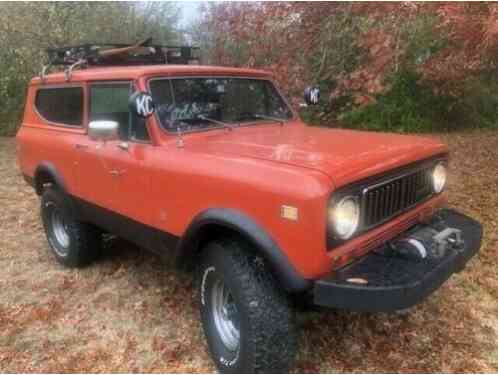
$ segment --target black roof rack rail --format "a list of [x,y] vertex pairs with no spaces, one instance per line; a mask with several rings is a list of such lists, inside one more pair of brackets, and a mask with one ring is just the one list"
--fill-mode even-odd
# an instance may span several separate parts
[[53,48],[47,48],[48,59],[50,65],[71,65],[81,60],[85,60],[87,65],[113,66],[118,65],[141,65],[164,64],[187,64],[193,60],[197,60],[193,52],[200,47],[188,46],[173,46],[153,44],[151,38],[147,39],[134,44],[102,43],[90,43],[73,46]]
[[189,46],[173,46],[154,44],[152,42],[152,37],[133,44],[105,43],[89,43],[72,46],[53,48],[48,48],[46,51],[48,55],[48,65],[44,66],[41,75],[43,81],[45,74],[51,66],[65,66],[66,80],[69,80],[73,68],[78,67],[82,68],[92,66],[126,66],[147,65],[170,64],[187,64],[199,61],[199,57],[193,52],[199,50],[199,47]]

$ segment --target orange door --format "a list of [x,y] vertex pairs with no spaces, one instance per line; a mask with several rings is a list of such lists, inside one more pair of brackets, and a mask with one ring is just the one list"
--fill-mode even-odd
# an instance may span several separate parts
[[111,192],[111,197],[108,208],[127,217],[144,224],[150,224],[151,221],[150,212],[147,208],[150,204],[150,175],[146,163],[148,153],[152,152],[153,145],[145,143],[130,141],[113,142],[107,155],[106,159],[108,167],[108,173],[111,178],[110,184]]
[[[111,174],[112,169],[109,163],[109,157],[119,150],[117,150],[117,142],[107,142],[92,140],[88,136],[83,140],[78,142],[75,146],[81,154],[79,156],[79,167],[77,173],[77,195],[84,200],[102,207],[107,208],[111,207],[113,196],[115,189],[113,185],[114,180]],[[89,87],[88,104],[88,115],[87,117],[89,122],[103,120],[118,122],[122,129],[127,128],[128,114],[128,110],[126,102],[130,89],[130,82],[121,82],[109,83],[103,82],[93,84]]]
[[76,146],[78,154],[77,182],[75,189],[76,195],[80,198],[90,203],[103,207],[107,207],[111,202],[113,188],[111,175],[109,174],[110,168],[108,164],[107,157],[112,146],[108,143],[90,140],[88,137],[78,141]]
[[145,165],[145,157],[152,148],[144,120],[138,118],[130,113],[128,107],[128,99],[132,89],[131,82],[98,82],[90,85],[89,95],[90,101],[88,121],[116,121],[119,125],[119,139],[105,142],[88,139],[81,147],[80,170],[79,168],[81,196],[92,203],[143,223],[149,223],[148,210],[144,209],[144,200],[147,196],[149,185],[149,174]]

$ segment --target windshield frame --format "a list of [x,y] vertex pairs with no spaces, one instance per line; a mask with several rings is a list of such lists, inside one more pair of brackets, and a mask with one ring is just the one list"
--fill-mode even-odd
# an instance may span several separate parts
[[[148,78],[146,82],[146,86],[149,93],[151,93],[150,83],[153,81],[168,81],[184,79],[245,79],[263,81],[268,81],[273,87],[281,99],[289,109],[292,115],[287,119],[281,119],[286,123],[298,119],[298,116],[294,109],[290,104],[286,97],[282,93],[278,86],[273,79],[269,77],[265,77],[237,75],[183,75],[181,76],[156,76]],[[190,130],[180,131],[170,131],[164,127],[159,118],[157,112],[154,112],[155,121],[159,124],[159,128],[169,135],[186,134],[204,132],[214,130],[222,130],[227,128],[223,126],[215,126]],[[233,129],[236,129],[240,127],[244,127],[262,125],[266,125],[273,122],[271,120],[259,119],[245,122],[246,123],[228,123],[229,125],[233,125]]]

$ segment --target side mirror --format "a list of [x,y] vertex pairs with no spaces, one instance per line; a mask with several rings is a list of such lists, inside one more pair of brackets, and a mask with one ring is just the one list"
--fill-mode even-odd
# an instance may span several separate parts
[[309,105],[316,105],[319,103],[320,95],[320,91],[318,87],[307,87],[304,92],[304,99],[306,104]]
[[152,98],[150,94],[145,92],[137,91],[130,96],[129,101],[129,108],[132,113],[140,117],[145,118],[149,117],[153,114],[155,110],[155,106]]
[[119,125],[116,121],[108,121],[102,120],[104,121],[91,121],[88,126],[88,134],[90,139],[100,141],[110,141],[119,139],[118,131]]

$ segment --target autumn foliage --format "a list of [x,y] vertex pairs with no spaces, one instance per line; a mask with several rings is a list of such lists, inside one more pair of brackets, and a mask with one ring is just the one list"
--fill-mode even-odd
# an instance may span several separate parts
[[[189,28],[190,40],[202,48],[204,63],[264,68],[273,71],[278,82],[295,105],[299,105],[304,87],[311,84],[321,86],[322,105],[303,111],[305,119],[328,125],[338,118],[343,125],[374,129],[405,131],[449,130],[460,127],[495,127],[498,121],[498,3],[470,2],[419,3],[409,2],[378,3],[366,2],[214,2],[203,5],[202,19]],[[105,2],[94,5],[83,3],[7,3],[0,5],[0,91],[0,135],[14,135],[22,111],[27,81],[39,72],[45,60],[45,48],[98,40],[117,42],[130,42],[152,35],[156,40],[172,44],[185,43],[184,34],[177,26],[179,15],[173,3],[115,3]]]
[[[435,121],[446,122],[445,127],[452,127],[447,123],[461,117],[461,111],[466,111],[464,119],[475,122],[471,126],[481,126],[483,121],[495,121],[498,117],[497,111],[491,109],[496,103],[496,79],[498,56],[498,5],[494,3],[342,3],[314,2],[246,3],[212,3],[204,8],[203,28],[210,36],[207,60],[215,64],[265,68],[273,71],[279,83],[297,104],[304,86],[318,83],[326,97],[316,116],[325,120],[346,114],[345,118],[351,118],[350,111],[360,112],[365,106],[378,105],[386,95],[411,96],[410,91],[418,90],[433,96]],[[392,93],[393,86],[405,91]],[[482,105],[491,113],[481,114]]]

